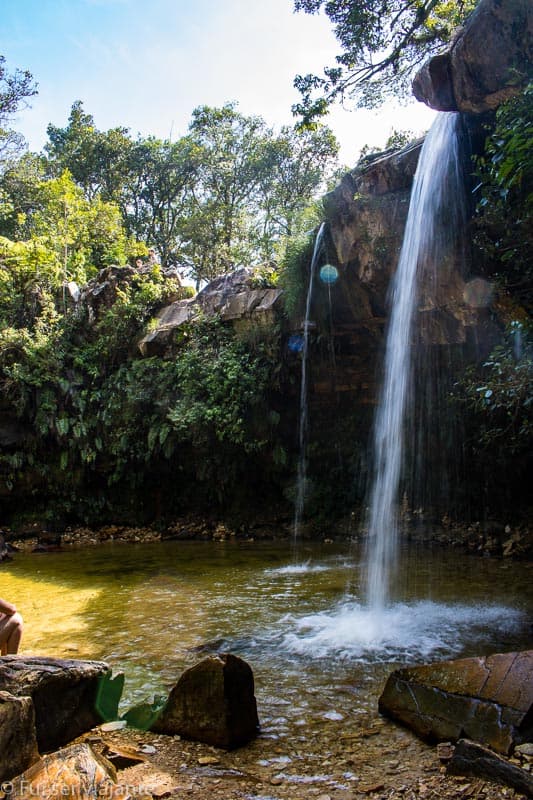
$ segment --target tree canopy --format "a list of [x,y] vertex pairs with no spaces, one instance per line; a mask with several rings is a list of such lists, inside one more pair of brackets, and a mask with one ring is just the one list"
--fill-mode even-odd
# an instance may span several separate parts
[[27,103],[29,98],[38,92],[30,71],[17,69],[10,73],[5,64],[5,57],[0,54],[0,171],[9,157],[19,152],[23,146],[23,136],[8,127],[17,111]]
[[336,65],[325,67],[323,77],[311,74],[297,76],[294,83],[302,95],[301,102],[293,106],[293,111],[300,116],[304,124],[311,124],[326,113],[334,101],[350,102],[367,107],[379,106],[389,96],[401,97],[406,91],[415,70],[425,59],[449,41],[455,29],[475,7],[477,0],[351,0],[294,0],[295,10],[313,14],[323,11],[330,19],[341,50],[336,59]]
[[262,118],[243,115],[233,103],[221,107],[199,106],[193,112],[188,132],[174,141],[150,137],[133,139],[123,127],[99,132],[91,114],[86,113],[81,102],[73,103],[66,128],[49,125],[43,165],[48,177],[57,177],[67,169],[90,203],[98,198],[119,206],[126,235],[157,249],[163,266],[181,266],[196,282],[205,281],[238,267],[271,261],[281,238],[292,232],[299,214],[325,186],[337,165],[338,144],[329,127],[321,126],[311,133],[284,127],[276,134]]

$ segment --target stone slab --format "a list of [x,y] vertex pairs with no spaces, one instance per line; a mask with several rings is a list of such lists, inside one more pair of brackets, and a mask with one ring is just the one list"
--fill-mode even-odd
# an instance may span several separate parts
[[455,740],[465,737],[489,746],[498,752],[508,754],[516,744],[528,739],[533,734],[533,651],[523,651],[456,660],[400,669],[390,675],[379,701],[379,708],[382,713],[410,727],[420,736],[431,741]]

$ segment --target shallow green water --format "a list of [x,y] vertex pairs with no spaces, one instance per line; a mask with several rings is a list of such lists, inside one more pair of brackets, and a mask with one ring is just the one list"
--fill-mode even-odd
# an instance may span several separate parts
[[110,544],[99,547],[36,555],[17,554],[13,561],[0,564],[0,595],[16,603],[27,623],[22,652],[61,657],[103,659],[126,674],[125,707],[169,688],[184,668],[215,650],[230,651],[245,658],[254,670],[259,710],[264,732],[276,735],[286,726],[301,726],[313,719],[353,720],[372,711],[387,674],[399,664],[528,647],[533,600],[530,565],[414,548],[404,554],[395,592],[398,601],[377,620],[366,609],[359,595],[359,554],[349,545],[312,545],[300,551],[301,562],[295,564],[289,544],[168,542],[148,545]]

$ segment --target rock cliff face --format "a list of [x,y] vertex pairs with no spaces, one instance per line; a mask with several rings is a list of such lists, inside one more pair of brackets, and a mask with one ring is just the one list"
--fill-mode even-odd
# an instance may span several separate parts
[[143,356],[160,355],[172,346],[173,338],[176,331],[186,323],[197,319],[202,316],[218,316],[223,322],[261,324],[271,319],[273,311],[281,294],[280,289],[258,286],[252,269],[241,268],[232,273],[220,277],[212,281],[192,299],[178,300],[163,308],[157,315],[156,327],[139,342],[139,348]]
[[[327,404],[340,395],[348,402],[367,406],[374,404],[377,390],[375,368],[382,345],[383,331],[388,313],[386,297],[389,283],[398,261],[409,204],[411,187],[422,143],[418,142],[404,150],[380,154],[345,175],[339,186],[325,198],[327,227],[326,254],[328,261],[338,269],[338,278],[332,285],[316,281],[311,311],[316,330],[311,342],[310,387],[311,398]],[[336,355],[333,361],[326,352],[323,358],[318,357],[312,343],[322,335],[328,338],[330,351]]]
[[[356,403],[375,403],[375,365],[379,361],[384,329],[389,311],[388,294],[390,281],[396,270],[403,239],[412,186],[422,142],[417,142],[400,151],[381,154],[348,173],[337,188],[327,196],[325,205],[329,236],[328,258],[338,269],[339,278],[333,286],[319,285],[315,293],[313,313],[320,330],[333,338],[336,353],[335,378],[326,376],[327,366],[312,365],[313,374],[321,373],[312,386],[316,392],[351,392]],[[488,347],[494,339],[488,315],[492,299],[492,287],[482,278],[471,273],[468,242],[460,254],[439,265],[437,275],[427,275],[419,289],[417,320],[422,343],[427,346],[464,347],[479,338],[479,326],[485,328],[481,337]],[[465,125],[464,138],[469,140],[469,131]],[[467,163],[465,174],[471,169]]]
[[412,85],[415,97],[436,110],[480,113],[494,109],[527,83],[531,79],[533,58],[533,6],[530,0],[482,0],[463,28],[459,30],[449,48],[444,52],[429,60],[417,75]]
[[[313,450],[331,456],[336,447],[339,465],[357,462],[364,477],[366,450],[383,360],[384,333],[389,312],[388,287],[397,267],[408,212],[411,189],[422,143],[418,142],[400,151],[384,153],[358,164],[327,197],[325,202],[327,229],[324,259],[337,269],[338,280],[323,285],[317,277],[311,312],[308,382],[309,415]],[[432,485],[417,472],[417,445],[432,453],[431,475],[459,474],[462,468],[457,462],[461,434],[454,420],[447,421],[442,399],[451,390],[455,375],[463,374],[465,362],[482,360],[498,341],[508,320],[504,307],[510,298],[500,297],[478,263],[468,225],[463,242],[440,263],[434,273],[422,277],[414,322],[418,343],[413,380],[424,386],[426,394],[412,404],[408,426],[410,441],[417,443],[407,455],[411,486],[408,502],[427,508],[449,507],[448,488]],[[471,152],[482,152],[486,114],[521,88],[531,74],[531,36],[533,7],[530,0],[483,0],[447,53],[431,60],[415,83],[415,94],[434,108],[461,113],[465,184],[473,173]],[[442,428],[437,431],[429,409],[438,406]],[[310,465],[309,474],[321,469],[321,464]],[[466,186],[466,197],[472,197],[471,187]],[[442,386],[444,375],[450,383]]]

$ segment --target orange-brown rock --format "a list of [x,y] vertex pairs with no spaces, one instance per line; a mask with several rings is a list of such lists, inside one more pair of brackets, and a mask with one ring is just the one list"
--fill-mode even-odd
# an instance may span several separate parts
[[400,669],[390,675],[379,701],[379,708],[382,713],[406,725],[423,738],[433,741],[455,740],[465,737],[489,746],[499,753],[508,754],[516,744],[529,739],[533,733],[533,651],[497,654],[478,658],[469,658]]
[[128,800],[134,795],[126,784],[116,784],[116,771],[112,764],[103,757],[96,754],[88,744],[81,743],[71,746],[45,756],[13,781],[9,800],[33,800],[37,797],[41,800],[64,800],[68,798],[75,800],[92,800],[97,797],[111,798],[115,800]]

